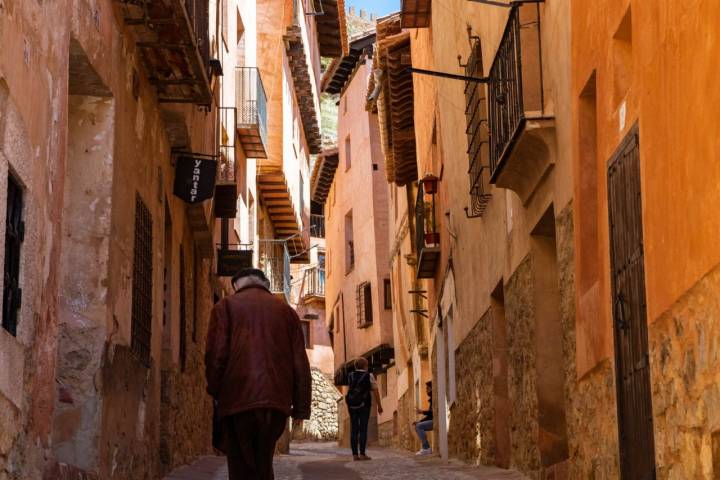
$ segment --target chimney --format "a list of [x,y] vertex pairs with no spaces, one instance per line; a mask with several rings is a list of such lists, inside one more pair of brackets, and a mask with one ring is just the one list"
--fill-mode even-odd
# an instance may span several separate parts
[[366,11],[364,9],[360,9],[359,14],[361,19],[366,19]]
[[355,14],[355,8],[354,6],[350,6],[349,9],[349,14],[350,16],[354,16]]

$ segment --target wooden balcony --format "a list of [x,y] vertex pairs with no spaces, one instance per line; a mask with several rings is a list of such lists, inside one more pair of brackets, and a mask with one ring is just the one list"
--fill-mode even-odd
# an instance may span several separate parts
[[262,203],[265,205],[277,239],[287,239],[287,246],[294,263],[301,263],[309,261],[308,249],[309,237],[303,230],[302,225],[298,221],[291,193],[283,173],[262,173],[257,176],[257,186]]
[[267,99],[266,94],[259,70],[255,67],[237,67],[236,75],[237,130],[240,144],[248,158],[267,159]]
[[151,82],[157,89],[158,100],[162,103],[188,103],[210,107],[212,100],[212,94],[209,78],[209,0],[116,0],[120,5],[125,24],[134,28],[135,39]]
[[541,4],[527,4],[513,6],[500,44],[491,68],[488,99],[490,139],[490,181],[500,187],[514,190],[524,202],[528,201],[540,182],[554,165],[555,147],[555,123],[551,113],[546,111],[542,64],[541,39]]
[[402,28],[425,28],[430,26],[431,21],[432,1],[430,0],[401,0],[401,22]]
[[289,63],[304,132],[310,154],[320,154],[322,150],[322,143],[315,100],[316,96],[311,75],[300,25],[290,25],[283,38]]
[[311,199],[320,204],[325,203],[337,169],[339,160],[337,147],[335,149],[324,151],[316,160],[311,180]]

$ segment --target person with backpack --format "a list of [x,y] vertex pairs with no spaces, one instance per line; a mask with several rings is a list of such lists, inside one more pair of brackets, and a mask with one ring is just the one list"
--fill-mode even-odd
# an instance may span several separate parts
[[380,397],[377,386],[377,382],[373,374],[368,371],[368,361],[361,357],[354,361],[355,370],[348,374],[348,391],[346,397],[351,427],[350,442],[354,461],[372,459],[366,455],[367,434],[372,405],[372,399],[373,395],[377,404],[378,415],[383,413]]

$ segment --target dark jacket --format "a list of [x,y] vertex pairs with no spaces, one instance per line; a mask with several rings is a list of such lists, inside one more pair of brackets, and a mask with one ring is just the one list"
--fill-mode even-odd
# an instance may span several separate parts
[[428,410],[423,411],[422,414],[425,416],[418,422],[432,421],[434,412],[433,413],[432,397],[430,397],[429,400],[429,405]]
[[213,309],[209,327],[206,351],[206,376],[208,385],[207,392],[216,399],[218,415],[223,417],[258,408],[276,409],[297,419],[310,419],[311,393],[311,376],[303,334],[298,316],[293,309],[262,286],[251,285],[218,302]]

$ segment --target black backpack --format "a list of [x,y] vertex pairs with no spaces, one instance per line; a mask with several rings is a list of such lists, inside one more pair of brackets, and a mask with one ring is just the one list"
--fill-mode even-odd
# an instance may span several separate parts
[[349,389],[345,399],[349,409],[356,410],[370,405],[370,392],[372,387],[369,372],[359,372],[355,371],[350,373],[349,378]]

